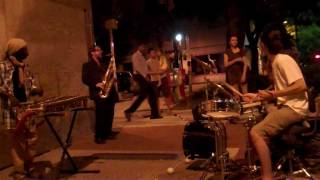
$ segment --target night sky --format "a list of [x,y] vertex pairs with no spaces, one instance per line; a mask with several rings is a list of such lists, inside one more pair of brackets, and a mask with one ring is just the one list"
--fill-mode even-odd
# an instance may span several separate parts
[[118,29],[114,32],[115,38],[116,53],[119,57],[123,57],[129,54],[138,42],[156,42],[170,39],[176,31],[179,21],[187,19],[187,20],[196,18],[200,22],[210,25],[216,24],[217,20],[222,18],[227,26],[230,32],[236,31],[244,33],[249,30],[249,21],[254,21],[258,32],[264,25],[270,22],[281,22],[287,19],[291,20],[298,25],[306,25],[319,22],[314,22],[315,17],[320,17],[320,0],[295,1],[289,0],[236,0],[214,1],[197,1],[175,0],[171,1],[174,5],[167,3],[171,0],[92,0],[93,15],[94,23],[94,30],[97,43],[103,46],[104,49],[108,49],[108,35],[104,25],[105,20],[112,18],[116,18],[119,22]]

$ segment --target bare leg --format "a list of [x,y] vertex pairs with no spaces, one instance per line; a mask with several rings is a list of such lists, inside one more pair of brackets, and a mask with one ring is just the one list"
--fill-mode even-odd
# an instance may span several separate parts
[[260,159],[262,168],[262,180],[272,180],[273,177],[272,172],[272,168],[270,155],[270,151],[268,146],[266,142],[263,138],[253,131],[250,131],[250,133],[251,139]]
[[30,165],[33,161],[34,156],[35,152],[35,146],[37,138],[35,131],[33,132],[29,132],[27,133],[22,131],[18,134],[13,131],[9,133],[9,139],[10,137],[12,143],[11,146],[11,154],[13,162],[13,164],[17,167],[21,169],[24,165]]
[[248,84],[246,83],[241,83],[240,87],[241,85],[241,91],[243,94],[248,93]]
[[26,155],[25,160],[29,162],[30,163],[32,163],[34,159],[34,157],[36,153],[36,145],[38,137],[36,131],[35,126],[34,129],[29,129],[29,131],[26,137],[25,136],[26,140],[25,138],[26,143],[24,144],[26,144],[25,151]]
[[171,103],[172,105],[170,98],[166,97],[165,98],[165,102],[168,109],[169,114],[173,113],[172,112],[171,107]]
[[15,168],[15,170],[20,170],[20,168],[22,172],[23,171],[24,163],[24,162],[20,157],[18,154],[17,149],[15,148],[11,148],[11,155],[13,164]]
[[[232,87],[236,89],[238,92],[239,90],[239,85],[237,84],[232,84]],[[238,100],[240,99],[240,97],[237,93],[233,92],[234,97]]]
[[17,171],[23,173],[24,171],[24,164],[23,155],[23,151],[22,147],[20,143],[20,139],[16,136],[15,136],[13,131],[11,131],[8,133],[11,143],[11,149],[10,151],[13,165],[15,170],[13,171]]
[[269,104],[265,105],[266,110],[268,114],[277,110],[278,110],[278,107],[273,104]]

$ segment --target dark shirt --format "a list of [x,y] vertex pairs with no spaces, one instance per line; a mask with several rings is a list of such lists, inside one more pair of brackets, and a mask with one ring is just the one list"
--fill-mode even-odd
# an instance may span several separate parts
[[[226,68],[227,78],[227,82],[231,84],[236,84],[241,82],[241,77],[243,72],[243,68],[244,64],[241,62],[237,62]],[[233,53],[231,49],[227,49],[225,53],[228,57],[228,61],[230,62],[238,58],[242,58],[244,55],[244,54],[243,50],[238,51],[240,52],[234,53]],[[249,70],[248,72],[247,70],[247,76],[248,74]]]
[[[244,54],[243,50],[240,50],[240,51],[236,53],[232,52],[232,50],[231,49],[227,49],[225,53],[228,57],[228,61],[230,62],[238,58],[242,58],[244,55]],[[235,69],[242,72],[243,68],[243,63],[239,62],[238,62],[236,63],[235,63],[228,67],[228,69]]]
[[104,76],[108,67],[108,63],[101,63],[101,67],[93,60],[89,60],[89,62],[83,64],[82,71],[82,79],[83,83],[87,85],[89,88],[90,97],[92,100],[99,101],[105,100],[109,101],[113,103],[117,102],[119,100],[118,93],[117,93],[114,85],[113,85],[109,95],[106,99],[101,99],[99,95],[100,89],[101,88],[96,87],[96,84],[103,81]]
[[27,101],[26,90],[24,85],[21,86],[19,82],[19,69],[16,67],[15,67],[12,78],[13,82],[13,89],[14,95],[19,101],[20,102],[25,102]]
[[238,51],[240,52],[234,53],[231,49],[227,49],[225,53],[227,56],[228,54],[228,61],[231,61],[237,58],[240,58],[244,56],[244,54],[243,50]]

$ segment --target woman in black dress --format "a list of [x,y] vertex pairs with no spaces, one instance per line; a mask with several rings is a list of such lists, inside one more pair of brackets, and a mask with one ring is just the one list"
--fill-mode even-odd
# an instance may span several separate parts
[[245,54],[243,50],[238,46],[238,37],[235,35],[231,35],[229,38],[228,45],[229,45],[227,50],[225,51],[224,56],[224,65],[226,73],[227,83],[228,83],[234,87],[234,88],[243,93],[247,93],[247,80],[249,71],[247,62],[245,58]]

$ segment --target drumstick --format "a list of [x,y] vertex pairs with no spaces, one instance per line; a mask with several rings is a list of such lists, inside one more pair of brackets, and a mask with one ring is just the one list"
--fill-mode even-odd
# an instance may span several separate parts
[[259,102],[247,103],[242,103],[242,108],[246,109],[249,108],[253,107],[260,106],[262,105],[261,101],[257,101]]
[[224,83],[224,85],[225,85],[235,93],[241,97],[243,97],[243,94],[239,92],[239,91],[229,84],[228,83]]

